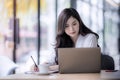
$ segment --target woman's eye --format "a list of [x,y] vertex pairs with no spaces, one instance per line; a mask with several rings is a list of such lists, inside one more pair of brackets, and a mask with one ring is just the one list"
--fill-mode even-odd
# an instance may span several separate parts
[[76,23],[72,24],[75,25],[76,25]]
[[65,26],[66,28],[70,26]]

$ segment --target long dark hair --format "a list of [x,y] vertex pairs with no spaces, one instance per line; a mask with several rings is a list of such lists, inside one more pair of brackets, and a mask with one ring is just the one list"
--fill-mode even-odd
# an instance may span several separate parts
[[59,48],[74,47],[74,45],[75,45],[70,37],[71,36],[68,36],[65,32],[66,25],[67,21],[71,16],[77,19],[79,23],[79,28],[80,26],[79,30],[79,34],[83,35],[84,36],[89,33],[91,33],[95,34],[98,39],[99,37],[96,33],[92,32],[89,28],[86,27],[82,21],[78,12],[73,8],[65,8],[60,14],[58,18],[58,23],[57,27],[58,25],[57,30],[56,43],[55,47],[56,46],[55,48],[56,52],[56,56],[55,60],[58,65],[58,59],[57,61],[58,55],[57,49]]

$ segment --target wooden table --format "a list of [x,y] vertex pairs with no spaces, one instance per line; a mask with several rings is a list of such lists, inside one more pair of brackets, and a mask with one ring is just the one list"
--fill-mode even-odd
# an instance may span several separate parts
[[102,70],[101,73],[86,73],[72,74],[63,74],[55,73],[47,75],[43,75],[33,74],[27,74],[21,73],[17,74],[9,75],[5,77],[0,77],[0,80],[120,80],[120,71],[112,72],[107,72],[104,70]]
[[100,74],[98,73],[93,73],[81,74],[83,73],[77,74],[62,74],[57,73],[48,75],[43,75],[29,74],[17,74],[11,75],[4,77],[0,77],[0,80],[102,80],[100,78]]

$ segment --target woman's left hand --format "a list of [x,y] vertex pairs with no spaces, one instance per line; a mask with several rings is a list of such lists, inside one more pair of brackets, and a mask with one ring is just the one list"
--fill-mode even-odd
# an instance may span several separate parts
[[53,65],[49,67],[50,69],[50,70],[54,71],[58,71],[58,69],[59,65]]

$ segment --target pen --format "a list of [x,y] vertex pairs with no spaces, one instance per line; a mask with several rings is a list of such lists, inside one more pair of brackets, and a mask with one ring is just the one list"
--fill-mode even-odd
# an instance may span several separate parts
[[35,67],[37,67],[38,69],[38,67],[34,60],[32,56],[31,57],[35,65]]
[[119,70],[106,70],[106,72],[117,72]]

